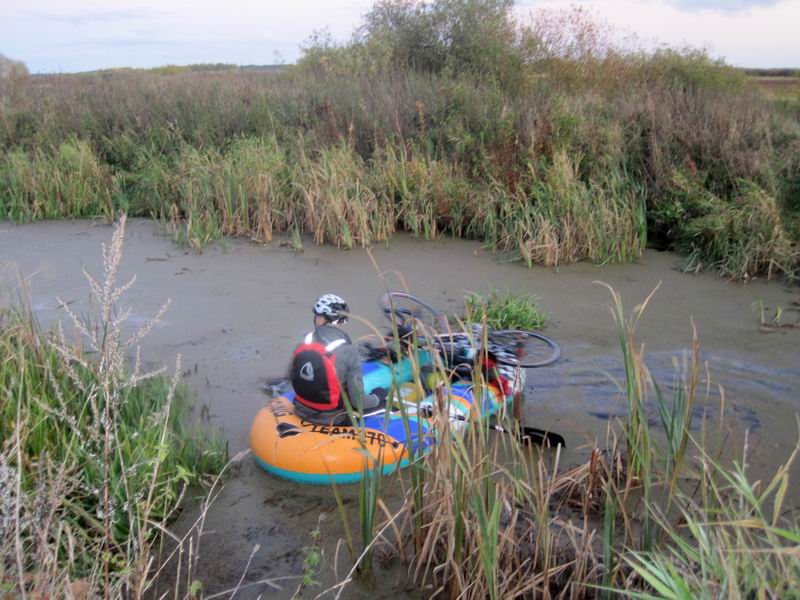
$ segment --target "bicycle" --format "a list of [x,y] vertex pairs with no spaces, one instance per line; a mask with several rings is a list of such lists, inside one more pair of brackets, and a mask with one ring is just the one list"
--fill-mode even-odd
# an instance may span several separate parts
[[393,322],[401,337],[409,338],[415,332],[418,345],[429,342],[439,351],[456,361],[471,360],[477,353],[483,351],[483,341],[487,342],[487,350],[499,364],[527,369],[548,366],[561,358],[561,348],[554,340],[538,332],[512,329],[483,331],[480,325],[471,332],[453,331],[445,314],[419,298],[403,291],[387,291],[379,297],[379,304],[388,320]]

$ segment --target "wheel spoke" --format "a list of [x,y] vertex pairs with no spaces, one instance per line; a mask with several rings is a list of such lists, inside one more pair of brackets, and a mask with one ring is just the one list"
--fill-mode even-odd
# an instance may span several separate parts
[[443,313],[424,301],[408,293],[399,291],[390,291],[383,294],[379,299],[379,304],[387,319],[394,322],[399,327],[412,328],[416,327],[424,330],[438,332],[446,325],[446,318]]
[[507,353],[497,357],[498,362],[512,366],[519,366],[525,368],[532,368],[546,366],[556,361],[561,356],[561,349],[555,341],[539,333],[519,330],[503,330],[490,332],[490,341],[506,349]]

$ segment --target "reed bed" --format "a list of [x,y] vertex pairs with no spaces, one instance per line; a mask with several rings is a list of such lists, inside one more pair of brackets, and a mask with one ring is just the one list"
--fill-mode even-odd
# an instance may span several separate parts
[[395,206],[397,217],[405,229],[417,236],[427,239],[435,239],[446,231],[458,236],[466,235],[467,226],[475,217],[475,206],[486,199],[485,192],[470,183],[454,165],[401,149],[399,153],[389,146],[383,154],[375,158],[373,179],[380,188],[385,203]]
[[293,181],[299,192],[304,210],[304,230],[312,234],[316,243],[325,241],[347,248],[355,246],[368,246],[374,241],[385,241],[393,233],[395,220],[393,206],[382,203],[373,187],[369,184],[366,166],[363,160],[347,146],[337,146],[321,152],[316,160],[310,160],[306,153],[301,153],[298,167],[294,174]]
[[276,231],[281,232],[290,229],[294,224],[295,215],[287,192],[289,176],[285,154],[274,138],[238,140],[223,154],[213,150],[203,151],[187,148],[179,155],[174,171],[163,172],[163,185],[173,202],[168,212],[158,215],[163,219],[168,219],[169,227],[176,240],[199,249],[223,235],[247,236],[257,242],[269,242]]
[[[800,164],[800,112],[790,99],[772,100],[739,71],[694,50],[643,51],[618,48],[610,31],[580,11],[538,14],[530,24],[517,21],[509,2],[378,2],[357,35],[347,45],[316,37],[299,63],[275,73],[210,67],[0,79],[0,217],[18,220],[81,216],[113,216],[119,207],[136,216],[154,215],[168,223],[177,240],[199,249],[226,233],[268,242],[274,234],[310,234],[315,240],[349,248],[383,241],[399,229],[430,239],[446,234],[478,239],[529,264],[559,265],[579,260],[602,262],[636,259],[647,241],[687,254],[689,268],[710,268],[740,279],[796,274],[798,264]],[[414,36],[428,36],[440,26],[453,33],[429,40],[436,52],[422,54]],[[767,225],[753,217],[764,209],[769,217]]]
[[[125,198],[124,207],[141,209],[160,219],[176,241],[198,250],[225,235],[243,236],[264,244],[279,234],[309,234],[316,243],[330,243],[346,249],[388,240],[397,228],[430,240],[444,234],[482,239],[493,249],[507,252],[530,265],[537,263],[553,266],[585,259],[601,262],[633,259],[641,253],[646,237],[643,199],[635,194],[617,196],[618,191],[596,183],[591,189],[577,179],[573,164],[564,156],[546,171],[543,183],[530,176],[516,194],[497,184],[474,183],[452,166],[412,154],[388,155],[366,162],[350,146],[341,145],[315,152],[305,150],[303,138],[294,139],[290,152],[273,137],[239,139],[223,152],[186,147],[170,162],[147,152],[137,158],[137,175],[111,176],[103,170],[85,142],[64,143],[50,162],[37,150],[35,161],[22,167],[26,153],[12,152],[0,166],[0,178],[12,189],[4,216],[20,220],[66,216],[74,217],[113,214],[116,199]],[[61,154],[80,157],[91,167],[76,173],[62,165]],[[101,208],[90,203],[100,189],[105,200]],[[605,193],[610,201],[597,200]]]
[[0,210],[1,217],[22,221],[44,219],[71,218],[113,215],[115,200],[118,188],[109,168],[100,161],[87,141],[73,139],[61,143],[50,152],[37,149],[29,153],[19,150],[10,152],[3,157],[0,169],[0,186],[3,190],[3,201]]
[[564,153],[557,153],[551,166],[532,171],[519,181],[516,194],[508,196],[497,195],[488,210],[471,225],[472,230],[486,239],[491,247],[513,252],[529,266],[536,264],[555,266],[587,259],[601,263],[633,260],[641,254],[647,237],[644,197],[633,190],[627,189],[630,185],[621,174],[612,170],[588,184],[579,178],[577,161]]
[[121,284],[117,281],[124,231],[123,217],[109,245],[104,247],[104,271],[102,279],[86,274],[97,312],[81,318],[62,302],[71,322],[52,331],[42,331],[24,301],[0,310],[0,440],[0,530],[0,589],[11,598],[145,598],[160,567],[161,537],[189,486],[210,483],[225,465],[226,448],[219,434],[189,424],[187,391],[180,383],[180,357],[171,377],[162,369],[144,371],[138,345],[163,314],[163,308],[149,323],[131,331],[127,321],[131,309],[121,309],[119,302],[133,281]]
[[[535,449],[521,443],[517,436],[492,432],[479,414],[466,431],[456,431],[447,417],[447,386],[439,387],[439,411],[435,417],[438,443],[427,453],[413,456],[409,477],[398,477],[404,491],[401,508],[376,524],[373,513],[361,512],[363,554],[353,548],[356,564],[376,546],[389,547],[427,597],[470,599],[503,598],[796,598],[800,587],[800,518],[791,502],[789,473],[800,451],[800,443],[769,479],[757,482],[746,470],[748,440],[732,461],[722,460],[723,423],[692,423],[696,403],[709,401],[710,380],[701,363],[700,345],[696,329],[682,358],[675,358],[675,378],[669,382],[655,382],[646,365],[644,347],[637,339],[636,328],[656,289],[627,316],[620,297],[611,287],[611,313],[616,326],[625,374],[619,393],[628,406],[628,417],[610,424],[605,445],[588,447],[586,462],[566,470],[561,465],[561,449]],[[360,490],[375,506],[379,501],[381,485],[367,478]],[[513,432],[516,424],[502,411],[497,420]],[[448,382],[448,374],[440,363],[440,380]],[[487,384],[480,376],[474,382],[478,389]]]

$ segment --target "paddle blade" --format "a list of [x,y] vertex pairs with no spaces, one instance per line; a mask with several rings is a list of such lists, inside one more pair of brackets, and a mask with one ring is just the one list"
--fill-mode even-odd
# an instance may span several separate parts
[[565,439],[559,434],[535,428],[527,427],[522,427],[520,433],[520,441],[524,444],[535,444],[551,448],[555,448],[559,446],[566,448]]

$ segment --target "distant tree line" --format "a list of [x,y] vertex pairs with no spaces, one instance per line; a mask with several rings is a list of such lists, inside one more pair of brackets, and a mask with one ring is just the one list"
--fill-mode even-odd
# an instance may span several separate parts
[[800,69],[790,68],[748,68],[743,70],[748,76],[759,77],[800,77]]

